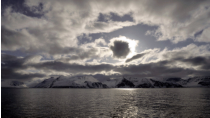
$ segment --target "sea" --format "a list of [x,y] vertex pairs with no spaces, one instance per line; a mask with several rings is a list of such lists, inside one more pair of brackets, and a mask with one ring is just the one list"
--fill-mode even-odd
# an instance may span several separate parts
[[45,118],[43,117],[50,118],[210,118],[210,88],[134,88],[99,89],[74,89],[52,88],[1,88],[1,117],[4,118]]

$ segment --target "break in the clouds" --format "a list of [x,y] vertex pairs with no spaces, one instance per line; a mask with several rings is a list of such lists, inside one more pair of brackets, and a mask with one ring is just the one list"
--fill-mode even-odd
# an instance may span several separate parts
[[1,60],[2,70],[2,79],[34,80],[39,79],[54,75],[63,75],[68,76],[86,74],[104,74],[112,76],[116,74],[121,75],[133,75],[143,77],[158,77],[181,76],[179,77],[209,75],[210,39],[210,1],[206,0],[175,0],[171,1],[165,0],[142,0],[138,1],[134,0],[115,0],[111,1],[103,0],[98,1],[92,0],[20,0],[12,1],[2,0],[1,29],[1,46],[2,56]]

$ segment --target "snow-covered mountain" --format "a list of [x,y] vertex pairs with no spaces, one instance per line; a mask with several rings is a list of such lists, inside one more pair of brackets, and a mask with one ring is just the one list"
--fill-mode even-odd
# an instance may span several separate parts
[[153,82],[149,79],[145,78],[141,78],[131,77],[127,77],[125,78],[134,83],[136,89],[137,88],[155,88],[153,86]]
[[69,77],[71,78],[65,77],[59,77],[55,78],[51,77],[52,78],[47,79],[40,83],[35,86],[35,88],[108,88],[108,86],[98,81],[98,80],[91,76],[78,76],[76,77]]
[[135,85],[130,81],[124,78],[114,87],[119,88],[133,88]]
[[[111,88],[118,88],[119,83],[122,83],[122,80],[125,79],[133,83],[134,85],[134,87],[132,85],[132,89],[133,88],[171,88],[188,87],[210,87],[210,77],[206,77],[202,76],[204,77],[195,77],[187,79],[178,78],[174,78],[158,79],[145,78],[131,77],[123,77],[119,79],[116,79],[102,82]],[[131,87],[131,86],[126,86],[129,88]],[[122,87],[124,86],[119,86]],[[124,87],[126,87],[125,85]]]
[[159,81],[151,79],[150,79],[153,83],[153,87],[158,88],[178,88],[183,87],[183,86],[177,83],[167,82],[168,81],[162,82],[164,81]]
[[[58,77],[51,77],[42,81],[34,86],[32,87],[37,88],[168,88],[187,87],[210,87],[210,77],[192,77],[187,79],[177,78],[170,78],[160,79],[148,78],[128,77],[130,76],[124,77],[118,77],[110,79],[110,78],[102,76],[103,78],[104,79],[100,79],[101,75],[97,75],[96,77],[92,76],[84,76],[66,77],[62,76]],[[26,87],[24,83],[19,81],[3,81],[2,79],[1,83],[1,87]]]
[[35,86],[34,88],[51,88],[55,82],[58,78],[52,77],[48,79],[46,79],[40,83]]
[[162,81],[157,79],[143,78],[131,77],[127,77],[125,78],[132,82],[135,86],[133,87],[138,88],[174,88],[181,87],[183,86],[177,83],[175,83],[164,81]]
[[184,87],[210,87],[210,76],[205,76],[207,77],[194,77],[187,79],[180,79],[182,78],[179,79],[175,78],[177,79],[173,78],[170,78],[166,80],[166,81],[179,84],[183,86]]

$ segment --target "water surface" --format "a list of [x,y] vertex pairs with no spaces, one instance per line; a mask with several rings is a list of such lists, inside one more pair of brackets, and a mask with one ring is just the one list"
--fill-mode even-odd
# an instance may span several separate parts
[[109,117],[141,117],[145,118],[150,117],[168,117],[199,118],[210,118],[210,88],[177,88],[139,89],[12,89],[2,88],[1,92],[1,109],[2,117],[68,117],[76,117],[80,118],[89,117],[100,117],[104,118]]

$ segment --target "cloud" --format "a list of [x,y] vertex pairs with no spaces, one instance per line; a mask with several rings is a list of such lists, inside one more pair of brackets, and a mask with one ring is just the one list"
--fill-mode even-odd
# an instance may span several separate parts
[[137,54],[133,56],[133,57],[126,60],[125,62],[127,63],[137,59],[141,58],[148,53],[139,53],[141,54]]
[[[192,43],[184,47],[179,48],[175,48],[171,50],[170,50],[167,48],[165,48],[162,50],[158,48],[150,49],[145,50],[140,53],[147,53],[143,58],[139,58],[139,59],[135,61],[138,65],[138,63],[144,63],[142,64],[148,63],[161,61],[166,60],[171,60],[181,58],[185,59],[189,58],[198,57],[206,57],[210,56],[210,45],[208,44],[199,46]],[[178,65],[181,66],[183,65]]]
[[[19,49],[23,52],[28,53],[43,53],[52,55],[56,56],[57,55],[61,55],[70,56],[70,59],[68,60],[75,60],[80,59],[80,60],[93,58],[98,57],[100,57],[100,55],[105,55],[103,54],[107,51],[99,53],[101,49],[96,48],[96,46],[105,45],[107,45],[104,39],[96,39],[94,43],[89,43],[89,44],[79,47],[64,47],[58,43],[49,41],[50,42],[41,41],[42,38],[40,36],[40,39],[35,38],[25,30],[24,29],[20,31],[14,31],[2,26],[2,40],[1,47],[2,45],[2,50],[10,50],[14,51]],[[91,48],[87,48],[88,45],[91,46],[93,47]],[[46,45],[48,46],[44,46],[44,44]]]
[[[29,61],[32,62],[33,60],[32,58],[36,58],[33,56],[34,57],[29,56],[24,58],[19,58],[11,55],[3,54],[0,56],[2,57],[1,68],[1,74],[2,72],[1,77],[3,79],[20,79],[25,80],[32,79],[36,77],[42,77],[46,76],[44,74],[36,73],[30,73],[24,74],[16,72],[19,70],[23,70],[29,68],[23,63],[28,62],[28,59],[32,59],[32,60]],[[36,60],[35,62],[37,62]]]
[[44,74],[36,73],[32,73],[24,74],[18,73],[12,70],[13,69],[6,68],[2,68],[1,73],[2,73],[1,78],[4,79],[11,79],[22,80],[29,81],[27,80],[32,80],[34,78],[41,78],[46,76]]
[[37,64],[33,64],[29,66],[33,67],[37,69],[46,70],[53,70],[59,72],[65,72],[73,74],[80,74],[89,73],[89,74],[97,72],[105,71],[109,71],[113,69],[113,65],[109,64],[100,64],[96,65],[86,64],[85,65],[73,63],[69,63],[59,62],[54,61],[52,62],[46,62]]
[[[39,7],[39,3],[43,3],[43,9],[35,12],[41,12],[42,16],[38,18],[36,17],[32,17],[23,13],[14,11],[11,7],[6,8],[2,15],[2,50],[12,51],[16,50],[20,50],[27,53],[47,53],[51,55],[64,54],[74,54],[75,50],[80,50],[78,45],[80,41],[76,38],[82,34],[96,33],[105,32],[110,32],[122,28],[126,26],[135,25],[135,23],[126,21],[126,22],[115,21],[111,21],[107,23],[102,22],[98,22],[94,21],[98,18],[99,11],[95,12],[89,11],[86,9],[93,9],[89,6],[90,4],[86,1],[77,2],[73,1],[65,1],[59,2],[55,1],[49,2],[51,1],[39,1],[35,2],[31,1],[26,1],[24,5],[26,5],[28,9],[25,10],[30,10],[30,8]],[[94,42],[98,45],[107,45],[103,40],[98,40],[98,42]],[[60,4],[64,7],[59,7]],[[61,9],[59,8],[63,8],[66,10]]]
[[82,50],[77,53],[69,55],[67,55],[63,58],[56,59],[56,61],[63,61],[68,62],[74,60],[85,60],[93,58],[97,58],[100,56],[98,55],[97,54],[98,51],[97,48],[89,48],[91,49]]
[[129,43],[127,42],[115,40],[113,43],[115,44],[112,46],[110,46],[111,51],[112,49],[113,55],[116,59],[117,58],[126,58],[126,57],[130,52]]
[[169,61],[158,61],[160,62],[144,64],[133,65],[129,65],[121,68],[116,68],[119,69],[114,71],[118,71],[124,74],[125,75],[137,76],[144,77],[153,77],[158,78],[173,77],[177,76],[181,77],[194,76],[205,76],[210,75],[208,70],[195,70],[191,68],[190,68],[172,67],[166,66],[171,64],[175,62]]
[[[74,63],[70,64],[71,63],[55,62],[47,62],[36,64],[29,65],[31,66],[38,69],[45,71],[51,70],[57,72],[61,72],[72,73],[72,75],[88,74],[99,73],[107,73],[111,71],[116,72],[114,73],[119,73],[122,75],[126,75],[144,77],[155,77],[159,78],[177,76],[183,77],[190,76],[202,76],[209,75],[209,71],[210,63],[207,64],[201,63],[198,65],[202,68],[197,69],[190,68],[186,68],[175,66],[171,67],[168,65],[172,65],[177,62],[184,62],[189,64],[194,64],[193,61],[188,61],[192,59],[190,58],[189,58],[187,63],[185,59],[173,60],[168,60],[155,62],[144,64],[137,64],[123,65],[103,64],[95,64],[97,65],[87,64],[83,65]],[[206,61],[210,61],[208,57]]]
[[182,61],[181,62],[189,64],[193,66],[199,66],[200,68],[201,69],[209,71],[208,70],[210,71],[210,57],[208,56],[204,57],[198,56],[197,57],[193,57],[185,59],[181,59],[179,58],[174,60],[178,61]]
[[124,36],[120,36],[118,37],[117,37],[110,39],[109,47],[112,51],[113,53],[113,57],[120,59],[122,59],[133,56],[136,52],[135,53],[136,45],[137,47],[139,41],[137,40],[135,40],[129,39]]
[[20,32],[10,30],[3,26],[1,28],[2,32],[1,30],[1,35],[2,43],[1,41],[2,50],[16,50],[20,48],[21,47],[23,47],[23,45],[27,46],[25,41],[28,39],[29,40],[31,39],[29,38]]
[[196,37],[195,41],[202,42],[210,42],[210,27],[209,27],[206,29],[202,30],[201,34],[197,37]]
[[[210,45],[200,45],[191,44],[181,48],[177,48],[170,50],[166,48],[162,50],[157,48],[151,49],[136,53],[136,47],[140,41],[134,40],[121,36],[110,39],[109,41],[102,38],[97,39],[91,38],[89,34],[98,33],[109,33],[125,27],[140,24],[144,24],[159,27],[146,33],[154,36],[159,41],[169,40],[174,43],[180,42],[190,38],[197,42],[209,42],[210,9],[209,8],[210,2],[206,0],[191,0],[187,1],[179,0],[174,1],[162,0],[143,0],[139,1],[133,0],[111,1],[99,0],[101,1],[73,0],[63,0],[59,1],[55,0],[26,0],[24,4],[28,9],[25,9],[40,15],[39,17],[33,16],[13,9],[13,7],[8,7],[2,11],[2,51],[14,51],[19,50],[28,54],[38,54],[38,55],[32,55],[25,57],[18,57],[2,54],[2,79],[7,79],[16,78],[20,79],[25,78],[27,79],[49,75],[64,74],[84,74],[99,73],[103,72],[136,75],[144,77],[159,77],[179,75],[179,76],[194,75],[208,75],[209,71],[209,67]],[[134,63],[119,64],[99,63],[103,58],[110,57],[111,53],[115,59],[123,59],[127,62],[136,62]],[[121,18],[117,20],[111,17],[105,22],[98,20],[101,13],[105,16],[113,14]],[[132,20],[127,21],[119,21],[127,13]],[[43,54],[49,55],[50,61],[39,55]],[[41,3],[43,5],[43,9],[37,10]],[[92,64],[87,62],[91,59],[95,61]],[[83,44],[85,39],[89,43]],[[82,34],[82,39],[79,39]],[[111,61],[103,59],[106,61]]]
[[[44,63],[40,63],[38,67],[40,69],[44,68],[57,71],[61,71],[61,70],[67,73],[75,73],[80,74],[84,73],[88,74],[95,73],[99,73],[103,72],[106,73],[112,71],[116,73],[120,73],[122,75],[127,75],[143,77],[157,77],[161,78],[166,77],[181,76],[179,77],[194,76],[202,76],[209,75],[210,67],[210,47],[209,45],[205,45],[197,46],[195,44],[191,44],[187,46],[182,48],[178,48],[171,50],[165,49],[161,51],[157,49],[153,49],[143,51],[142,53],[136,55],[131,58],[127,59],[134,59],[131,61],[134,61],[139,56],[144,56],[144,59],[139,59],[140,63],[130,64],[120,64],[116,65],[112,64],[102,64],[98,63],[93,65],[94,64],[84,64],[68,63],[58,62],[54,63],[52,62]],[[34,66],[36,68],[37,65],[35,63]]]
[[79,46],[86,48],[91,48],[89,47],[94,48],[100,48],[101,46],[105,47],[109,47],[107,46],[107,42],[102,38],[98,38],[100,39],[95,39],[95,41],[93,42],[82,44]]
[[[193,0],[187,1],[177,0],[169,3],[167,0],[157,0],[159,1],[148,0],[136,1],[136,0],[116,2],[117,1],[86,1],[64,0],[60,1],[52,0],[38,0],[35,2],[32,0],[26,0],[24,4],[30,12],[41,14],[41,17],[35,17],[19,12],[15,12],[12,7],[6,8],[2,14],[2,50],[21,50],[25,52],[43,52],[51,54],[51,55],[60,54],[72,53],[71,48],[78,48],[80,43],[77,37],[83,34],[110,32],[129,26],[140,24],[145,24],[159,27],[153,31],[148,31],[147,34],[155,36],[159,41],[166,40],[170,40],[175,43],[186,40],[188,38],[192,38],[200,42],[209,42],[208,33],[209,28],[208,24],[210,23],[209,16],[210,10],[208,7],[210,3],[209,1],[201,0],[197,1]],[[133,21],[114,21],[114,19],[110,19],[106,22],[97,21],[100,14],[106,15],[110,15],[110,13],[115,14],[120,17],[129,14]],[[194,35],[203,29],[204,31],[201,36],[195,39]],[[43,8],[39,10],[33,10],[40,7],[40,2],[43,6]],[[130,58],[135,54],[127,56]]]
[[[42,78],[47,76],[58,75],[82,75],[86,74],[87,75],[91,75],[103,73],[108,74],[111,76],[117,73],[121,75],[126,75],[144,77],[155,77],[160,78],[177,76],[181,77],[192,76],[205,76],[209,75],[210,67],[210,56],[203,56],[205,51],[200,51],[201,55],[199,56],[194,56],[188,53],[191,51],[187,52],[186,53],[186,49],[190,49],[190,46],[176,50],[166,51],[166,50],[159,53],[159,59],[155,61],[151,61],[146,63],[126,64],[121,64],[116,65],[108,63],[98,63],[94,64],[82,63],[84,64],[78,63],[73,63],[58,61],[42,61],[40,56],[17,57],[10,55],[2,54],[2,79],[16,79],[31,80],[34,78]],[[204,47],[199,46],[196,50],[200,50]],[[152,50],[151,53],[146,53],[145,57],[152,54]]]
[[165,49],[161,52],[160,53],[160,57],[161,59],[165,59],[170,60],[176,58],[182,58],[187,59],[185,58],[190,58],[199,56],[206,57],[210,56],[210,46],[209,44],[198,46],[194,44],[190,44],[186,46],[181,48],[176,48],[172,50]]

